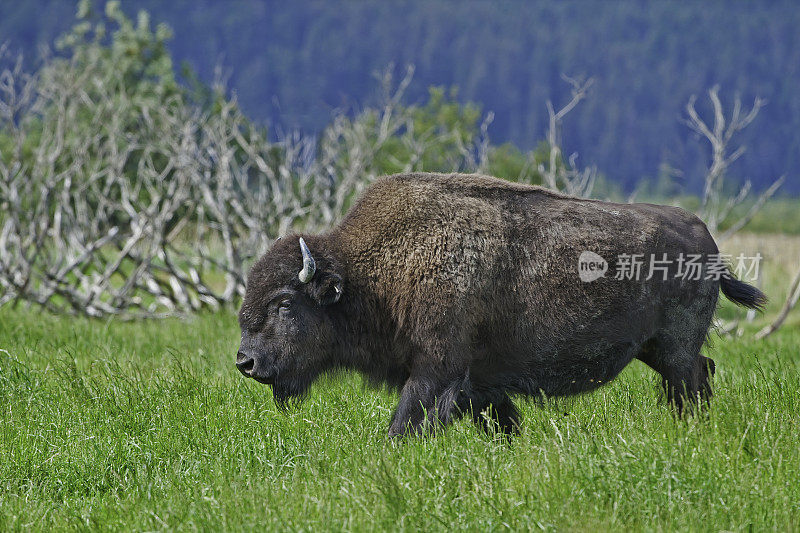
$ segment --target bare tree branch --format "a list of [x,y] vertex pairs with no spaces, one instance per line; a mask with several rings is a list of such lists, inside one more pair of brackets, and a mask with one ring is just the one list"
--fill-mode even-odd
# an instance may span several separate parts
[[781,310],[775,320],[769,325],[760,330],[755,336],[756,339],[762,339],[767,337],[779,329],[783,324],[789,313],[797,304],[800,299],[800,269],[798,271],[789,287],[786,299]]
[[597,175],[597,169],[591,166],[579,172],[576,166],[577,155],[573,154],[569,157],[568,164],[564,159],[562,152],[561,141],[563,118],[588,96],[588,92],[594,82],[593,77],[581,82],[562,74],[563,79],[571,85],[571,100],[557,111],[549,99],[546,104],[549,118],[547,137],[549,152],[548,165],[539,165],[539,170],[547,187],[554,190],[577,196],[589,196],[593,189]]
[[724,182],[730,165],[745,152],[745,146],[740,146],[732,150],[730,145],[734,136],[748,126],[756,117],[759,111],[766,103],[763,99],[756,97],[750,110],[743,114],[740,96],[735,97],[730,119],[726,119],[723,106],[719,96],[719,86],[714,86],[708,92],[713,111],[713,123],[710,124],[700,117],[696,109],[696,96],[692,95],[686,106],[687,117],[684,121],[690,128],[708,141],[711,148],[711,162],[706,173],[699,215],[706,223],[710,231],[716,234],[722,224],[729,223],[729,228],[717,236],[717,241],[722,242],[741,229],[757,214],[767,200],[772,197],[785,180],[783,176],[777,179],[757,198],[747,213],[731,223],[729,219],[736,207],[743,204],[750,195],[750,181],[745,182],[736,196],[725,197]]

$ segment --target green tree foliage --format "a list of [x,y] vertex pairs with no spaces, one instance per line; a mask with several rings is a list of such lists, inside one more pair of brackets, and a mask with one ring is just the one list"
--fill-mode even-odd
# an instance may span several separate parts
[[[79,3],[76,24],[56,42],[57,55],[47,58],[36,73],[36,98],[20,115],[16,124],[6,123],[3,131],[7,136],[12,128],[25,138],[21,164],[28,169],[35,166],[33,159],[45,134],[56,134],[59,150],[50,153],[55,159],[52,171],[59,172],[74,164],[77,158],[98,157],[91,151],[99,145],[105,146],[112,138],[105,130],[112,129],[121,134],[113,136],[116,151],[131,150],[122,170],[134,180],[141,153],[140,149],[159,128],[154,122],[168,116],[184,103],[186,91],[177,83],[171,58],[166,46],[172,32],[162,23],[153,32],[147,12],[141,11],[135,24],[127,18],[116,1],[107,2],[104,14],[94,13],[88,0]],[[6,158],[14,154],[5,149]],[[161,169],[166,162],[160,161]]]
[[67,60],[56,60],[49,65],[45,72],[67,68],[91,71],[93,75],[102,77],[95,85],[106,87],[137,102],[153,100],[165,102],[182,92],[175,80],[173,63],[166,45],[173,33],[165,23],[158,24],[154,32],[151,28],[150,17],[145,10],[140,11],[135,24],[122,12],[119,0],[112,0],[105,4],[104,17],[94,14],[90,0],[81,0],[78,6],[77,22],[71,30],[56,41],[56,48],[67,56]]
[[[479,123],[482,113],[478,105],[470,103],[462,105],[456,100],[457,88],[430,87],[427,102],[421,105],[412,105],[400,111],[409,114],[409,119],[403,130],[385,144],[376,161],[376,169],[381,175],[406,171],[409,162],[413,160],[412,169],[419,170],[445,172],[460,170],[464,166],[452,157],[474,144],[479,134]],[[416,145],[422,146],[420,153],[412,155],[410,148]],[[374,113],[366,113],[361,119],[374,120]]]

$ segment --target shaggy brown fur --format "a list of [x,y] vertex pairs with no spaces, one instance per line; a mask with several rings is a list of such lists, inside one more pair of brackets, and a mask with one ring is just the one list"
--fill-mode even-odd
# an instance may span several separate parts
[[[566,395],[589,391],[611,380],[634,358],[639,358],[662,375],[670,399],[680,408],[685,400],[710,395],[708,377],[714,362],[700,355],[720,291],[751,308],[763,304],[763,294],[726,273],[721,279],[688,280],[677,277],[674,262],[665,281],[660,273],[645,281],[650,253],[676,260],[679,254],[717,254],[717,246],[702,221],[679,208],[647,204],[621,204],[573,198],[543,189],[476,175],[409,174],[381,178],[366,191],[339,225],[326,234],[304,237],[317,264],[315,276],[305,285],[297,278],[303,262],[296,234],[279,240],[252,268],[240,317],[242,341],[236,364],[245,375],[271,385],[279,403],[301,396],[320,373],[340,369],[357,369],[375,383],[399,389],[401,398],[388,432],[392,435],[421,431],[470,412],[479,425],[514,432],[520,419],[509,395]],[[596,281],[582,282],[577,272],[580,252],[593,251],[609,262],[609,271]],[[619,254],[645,254],[641,280],[614,280]]]

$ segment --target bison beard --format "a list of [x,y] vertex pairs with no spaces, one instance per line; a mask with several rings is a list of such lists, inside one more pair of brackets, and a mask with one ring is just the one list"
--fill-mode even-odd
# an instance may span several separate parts
[[510,396],[556,396],[587,392],[613,379],[632,359],[639,359],[661,375],[669,401],[681,410],[711,396],[710,378],[714,370],[714,361],[700,355],[720,292],[739,304],[759,308],[766,302],[763,293],[723,272],[721,278],[680,279],[673,263],[665,278],[616,279],[608,275],[583,283],[577,272],[578,255],[587,250],[607,260],[612,273],[621,254],[677,258],[685,254],[717,255],[717,246],[702,221],[678,208],[645,204],[621,204],[573,198],[543,189],[476,175],[410,174],[380,178],[362,196],[339,225],[322,235],[292,235],[279,240],[252,268],[239,318],[243,337],[236,363],[242,374],[272,386],[276,402],[282,409],[301,398],[318,375],[345,369],[361,371],[371,383],[400,391],[400,398],[389,429],[391,436],[431,430],[468,413],[482,429],[514,433],[521,420]]
[[281,411],[287,411],[292,407],[299,404],[303,400],[310,385],[307,381],[302,382],[294,380],[288,381],[277,381],[272,383],[273,395],[276,404]]

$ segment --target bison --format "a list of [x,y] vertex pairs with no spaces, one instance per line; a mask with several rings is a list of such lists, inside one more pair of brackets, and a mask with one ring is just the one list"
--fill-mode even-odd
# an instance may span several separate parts
[[[401,394],[388,431],[391,436],[430,431],[466,414],[483,428],[515,433],[521,421],[512,396],[559,396],[587,392],[609,382],[634,359],[641,360],[661,375],[668,400],[680,410],[710,396],[714,361],[701,355],[720,291],[735,303],[758,309],[766,302],[762,292],[736,279],[718,259],[718,247],[701,219],[679,208],[648,204],[624,204],[571,197],[545,189],[480,175],[415,173],[382,177],[367,189],[337,226],[322,235],[290,235],[278,240],[251,268],[240,313],[241,343],[235,364],[244,375],[271,386],[278,406],[302,397],[319,374],[350,368],[363,373],[371,384],[388,386]],[[654,259],[659,268],[645,264],[634,277],[630,259]],[[685,276],[692,256],[699,276]]]

